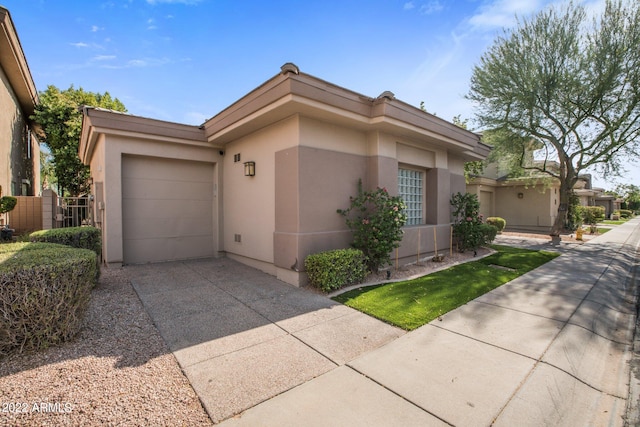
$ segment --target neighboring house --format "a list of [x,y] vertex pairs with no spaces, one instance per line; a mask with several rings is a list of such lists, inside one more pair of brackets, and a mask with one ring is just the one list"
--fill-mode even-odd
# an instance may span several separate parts
[[[473,178],[467,185],[467,192],[477,195],[480,202],[480,212],[485,218],[493,216],[503,217],[506,221],[507,229],[513,230],[548,231],[553,225],[558,212],[560,182],[543,173],[533,172],[526,177],[510,178],[494,164],[490,164],[484,170],[482,176]],[[590,174],[580,175],[574,187],[574,192],[578,197],[582,206],[591,206],[598,205],[605,206],[605,213],[608,218],[615,209],[620,209],[620,200],[604,194],[604,190],[600,188],[592,188]],[[548,167],[557,166],[552,163]]]
[[15,28],[8,10],[0,5],[0,168],[0,187],[2,196],[33,196],[39,194],[40,184],[40,150],[33,123],[29,118],[38,102],[38,94]]
[[300,72],[294,64],[283,65],[281,72],[203,124],[195,126],[164,122],[95,108],[85,107],[79,157],[90,166],[96,203],[95,221],[103,230],[104,262],[117,265],[225,255],[267,272],[293,285],[304,283],[304,258],[311,253],[349,246],[352,237],[337,209],[349,207],[349,197],[356,195],[359,178],[367,190],[385,186],[391,194],[400,194],[410,206],[410,217],[397,258],[399,262],[415,260],[417,251],[425,255],[434,250],[434,234],[440,251],[449,247],[451,215],[450,200],[452,193],[465,191],[464,162],[485,158],[490,149],[475,134],[396,99],[390,91],[373,99]]

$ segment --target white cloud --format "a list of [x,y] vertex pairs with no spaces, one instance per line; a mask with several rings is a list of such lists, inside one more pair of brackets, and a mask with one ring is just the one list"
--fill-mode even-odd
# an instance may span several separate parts
[[91,58],[95,61],[106,61],[113,60],[117,58],[115,55],[98,55]]
[[474,29],[485,30],[493,30],[497,28],[512,27],[516,22],[516,15],[521,16],[526,16],[541,9],[543,2],[542,0],[497,0],[485,4],[479,8],[476,14],[470,18],[468,22]]
[[[421,14],[428,15],[443,10],[444,7],[440,1],[441,0],[429,0],[424,2],[420,5],[418,10]],[[403,5],[403,10],[412,10],[416,8],[416,3],[412,0],[407,2]]]
[[82,42],[79,42],[75,43],[69,43],[73,46],[80,48],[84,48],[89,47],[89,44]]
[[94,25],[91,28],[91,32],[96,32],[100,30],[100,28],[98,26]]
[[420,7],[420,12],[423,14],[428,15],[443,10],[443,6],[440,2],[439,0],[430,0],[430,1]]

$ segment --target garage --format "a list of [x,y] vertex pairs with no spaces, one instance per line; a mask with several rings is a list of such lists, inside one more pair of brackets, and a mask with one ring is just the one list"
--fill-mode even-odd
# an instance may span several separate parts
[[214,163],[143,156],[122,155],[122,221],[123,263],[134,264],[214,256],[214,184]]

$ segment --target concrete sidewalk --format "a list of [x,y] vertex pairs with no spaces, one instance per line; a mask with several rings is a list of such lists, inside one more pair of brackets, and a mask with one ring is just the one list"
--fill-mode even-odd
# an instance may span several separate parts
[[629,398],[630,371],[636,316],[636,285],[634,276],[640,239],[640,219],[635,219],[580,246],[567,249],[561,257],[449,313],[442,318],[338,366],[315,378],[223,422],[223,426],[368,426],[395,425],[512,426],[623,426],[628,400],[635,406],[637,397]]

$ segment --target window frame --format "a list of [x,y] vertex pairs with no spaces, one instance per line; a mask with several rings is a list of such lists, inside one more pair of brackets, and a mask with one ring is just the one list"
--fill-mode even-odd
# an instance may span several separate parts
[[[407,216],[407,221],[405,226],[416,226],[425,225],[425,207],[426,195],[425,190],[426,170],[421,168],[413,167],[409,165],[398,164],[398,194],[407,206],[406,212]],[[406,193],[405,189],[419,189],[419,194],[417,192]],[[405,180],[417,180],[416,174],[419,178],[419,186],[414,182],[406,182]],[[407,171],[409,176],[402,176],[402,171]],[[417,198],[412,200],[407,200],[407,198]],[[419,212],[419,217],[414,214]]]

